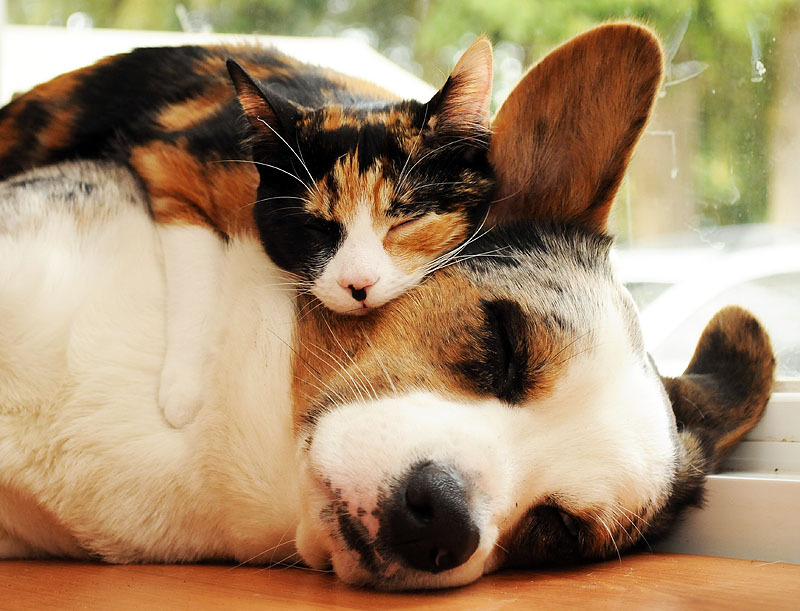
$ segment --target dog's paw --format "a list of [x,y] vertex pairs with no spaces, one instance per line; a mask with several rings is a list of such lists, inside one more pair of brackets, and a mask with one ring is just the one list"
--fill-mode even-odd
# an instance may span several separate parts
[[166,367],[162,373],[159,395],[159,404],[168,423],[175,428],[181,428],[193,422],[202,404],[202,383],[200,377],[189,374],[184,370],[177,372],[172,368]]

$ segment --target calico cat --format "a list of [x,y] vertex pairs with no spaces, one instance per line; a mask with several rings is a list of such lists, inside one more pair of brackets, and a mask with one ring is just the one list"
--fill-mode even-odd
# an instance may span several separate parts
[[164,248],[167,285],[167,347],[159,399],[168,421],[177,428],[191,421],[199,406],[205,359],[211,347],[203,342],[206,321],[212,318],[217,282],[209,282],[226,240],[237,235],[256,232],[269,257],[288,273],[287,281],[336,312],[361,314],[380,306],[416,284],[476,231],[485,215],[495,180],[487,158],[492,67],[491,45],[481,37],[464,53],[442,88],[427,104],[401,99],[371,84],[302,63],[273,50],[244,46],[145,48],[109,58],[36,87],[0,110],[0,179],[27,169],[70,159],[111,159],[130,167],[143,184]]

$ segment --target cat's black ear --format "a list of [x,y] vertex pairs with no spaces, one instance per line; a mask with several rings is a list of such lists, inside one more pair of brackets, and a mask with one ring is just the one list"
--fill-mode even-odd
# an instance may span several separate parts
[[497,177],[496,203],[491,207],[490,222],[521,219],[577,223],[595,231],[604,231],[611,206],[636,144],[645,127],[661,82],[663,57],[658,39],[649,28],[633,23],[617,23],[597,27],[573,39],[550,53],[525,75],[503,104],[492,122],[492,138],[489,156]]
[[462,55],[443,86],[427,104],[427,126],[440,135],[462,138],[469,138],[477,134],[481,136],[488,135],[490,119],[490,110],[492,79],[492,49],[487,37],[481,36]]
[[261,88],[239,64],[232,59],[228,59],[226,65],[237,93],[238,98],[253,131],[254,136],[253,143],[254,147],[271,156],[271,153],[286,154],[287,141],[294,130],[300,115],[300,109],[290,101],[274,91]]

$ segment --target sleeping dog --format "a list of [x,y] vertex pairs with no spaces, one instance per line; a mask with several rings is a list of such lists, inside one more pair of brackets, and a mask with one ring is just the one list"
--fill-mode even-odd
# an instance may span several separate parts
[[0,192],[0,558],[66,557],[121,562],[300,562],[318,569],[331,567],[344,581],[386,589],[437,588],[465,584],[502,567],[543,567],[616,555],[661,535],[685,506],[701,501],[704,479],[760,418],[771,388],[774,361],[768,338],[756,319],[737,307],[723,310],[710,322],[683,377],[662,379],[645,352],[632,298],[613,276],[605,228],[610,206],[661,81],[662,55],[650,31],[629,23],[598,27],[555,50],[525,76],[494,119],[490,154],[499,184],[491,215],[492,231],[467,245],[451,264],[399,299],[356,321],[320,308],[308,297],[285,290],[286,274],[270,262],[256,238],[231,239],[220,258],[219,315],[208,325],[214,334],[202,409],[192,424],[178,431],[165,422],[156,400],[165,347],[164,256],[139,185],[124,169],[104,164],[76,163],[41,169],[2,184]]

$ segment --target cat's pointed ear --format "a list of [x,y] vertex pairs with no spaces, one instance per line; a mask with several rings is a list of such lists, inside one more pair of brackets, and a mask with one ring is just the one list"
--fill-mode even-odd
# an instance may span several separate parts
[[490,118],[490,109],[492,82],[492,49],[489,40],[482,35],[464,52],[443,86],[427,104],[427,126],[439,134],[457,137],[467,137],[475,133],[488,133]]
[[758,422],[764,412],[772,389],[775,370],[775,359],[769,338],[761,324],[748,312],[732,305],[719,311],[708,324],[702,334],[694,354],[684,374],[678,377],[661,378],[673,409],[677,430],[676,470],[670,498],[660,514],[650,520],[647,536],[662,534],[684,506],[701,504],[705,476],[717,471],[728,454]]
[[496,197],[490,213],[491,222],[520,219],[579,223],[594,231],[604,231],[611,206],[635,146],[648,120],[662,77],[662,52],[658,40],[648,28],[633,23],[617,23],[597,27],[571,40],[549,54],[527,73],[505,101],[493,121],[490,157],[498,182]]
[[287,139],[294,128],[300,115],[300,109],[290,101],[272,90],[262,89],[238,63],[231,59],[225,63],[237,93],[238,98],[254,134],[253,146],[262,150],[266,149],[284,154],[288,152],[285,148]]

